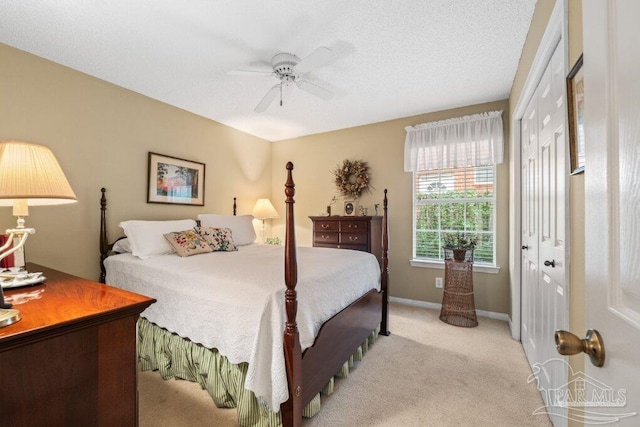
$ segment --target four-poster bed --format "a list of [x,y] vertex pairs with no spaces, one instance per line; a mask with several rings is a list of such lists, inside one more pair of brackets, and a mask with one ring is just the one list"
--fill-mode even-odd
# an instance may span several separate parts
[[[303,409],[312,402],[358,349],[369,340],[373,330],[388,336],[388,252],[387,191],[385,190],[383,206],[382,265],[374,263],[379,271],[379,284],[374,288],[364,292],[354,300],[350,300],[343,308],[322,324],[310,346],[303,350],[298,322],[299,289],[298,262],[298,250],[304,250],[301,254],[303,260],[309,257],[308,250],[337,251],[343,258],[350,254],[337,249],[296,248],[294,217],[294,204],[295,186],[292,175],[293,165],[290,161],[286,166],[287,178],[285,185],[286,205],[286,235],[284,241],[284,280],[286,287],[284,294],[284,304],[286,312],[282,338],[288,397],[280,406],[280,419],[284,426],[299,426],[302,422]],[[113,245],[109,244],[106,231],[106,192],[102,188],[100,245],[102,281],[108,272],[105,268],[105,262]],[[358,253],[353,255],[374,257],[369,254]],[[234,216],[236,212],[235,197],[234,199]],[[302,290],[309,292],[303,286]]]

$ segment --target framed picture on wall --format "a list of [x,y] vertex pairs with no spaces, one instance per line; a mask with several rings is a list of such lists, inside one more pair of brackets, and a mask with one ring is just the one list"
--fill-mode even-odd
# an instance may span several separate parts
[[569,130],[570,150],[571,168],[572,174],[584,173],[585,163],[584,104],[584,95],[583,56],[581,55],[567,76],[567,90],[569,121]]
[[185,205],[204,206],[205,164],[155,153],[149,151],[148,164],[148,186],[147,203],[176,204]]

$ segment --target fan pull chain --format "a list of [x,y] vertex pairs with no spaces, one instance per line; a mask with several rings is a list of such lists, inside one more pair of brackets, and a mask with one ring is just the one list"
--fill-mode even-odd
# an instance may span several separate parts
[[283,106],[282,95],[282,81],[280,84],[280,104],[281,108]]

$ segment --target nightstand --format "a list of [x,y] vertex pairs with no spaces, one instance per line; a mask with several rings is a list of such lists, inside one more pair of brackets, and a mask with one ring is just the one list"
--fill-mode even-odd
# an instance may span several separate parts
[[87,280],[34,264],[27,263],[30,272],[41,271],[47,279],[43,284],[28,287],[6,290],[5,295],[21,313],[23,320],[0,329],[0,405],[2,409],[2,424],[10,426],[138,426],[136,324],[140,313],[156,300],[151,298]]

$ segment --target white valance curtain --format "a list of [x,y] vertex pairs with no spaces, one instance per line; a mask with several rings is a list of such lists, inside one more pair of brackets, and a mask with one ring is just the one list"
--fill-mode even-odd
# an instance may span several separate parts
[[502,110],[484,113],[406,127],[405,154],[404,167],[407,172],[458,167],[491,165],[503,163],[504,151]]

